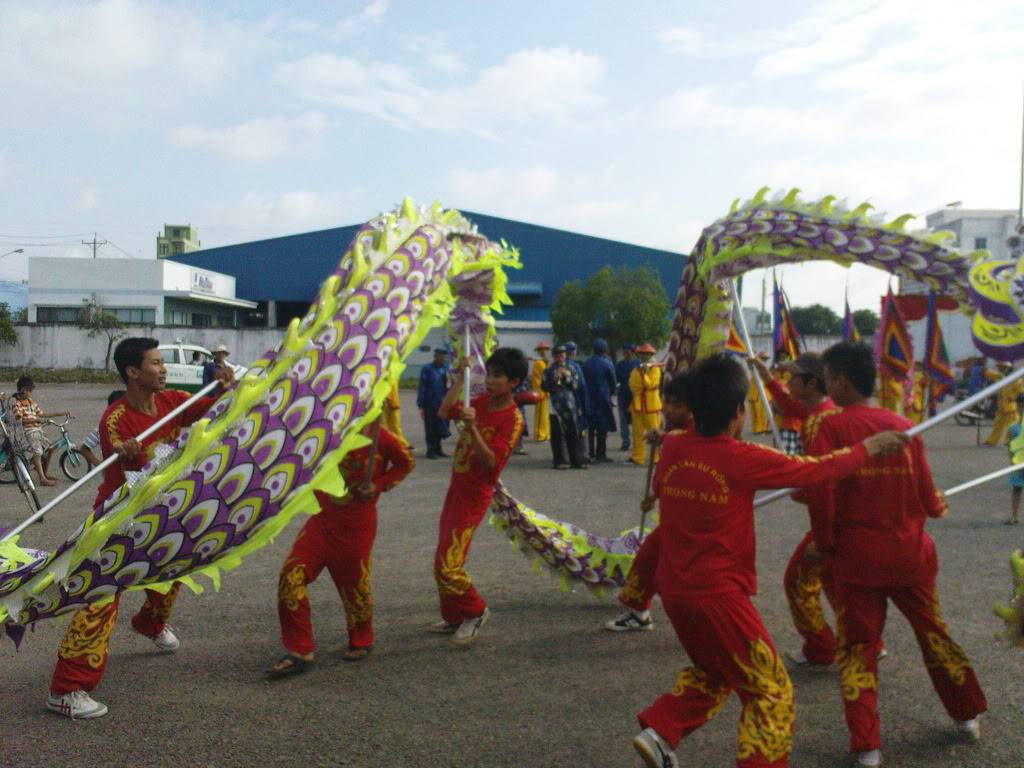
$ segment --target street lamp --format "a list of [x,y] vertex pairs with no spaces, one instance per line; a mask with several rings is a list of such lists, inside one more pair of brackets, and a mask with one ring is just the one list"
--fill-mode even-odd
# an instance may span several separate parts
[[0,258],[2,258],[8,255],[20,253],[24,253],[24,249],[23,248],[19,248],[14,250],[13,250],[3,254],[0,254]]

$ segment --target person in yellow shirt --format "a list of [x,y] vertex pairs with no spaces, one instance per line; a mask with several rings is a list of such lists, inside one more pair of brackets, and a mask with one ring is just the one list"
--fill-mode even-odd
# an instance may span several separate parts
[[640,360],[640,365],[631,372],[629,384],[632,395],[630,406],[633,449],[630,457],[626,462],[643,466],[647,458],[647,443],[644,438],[647,431],[660,429],[662,408],[661,389],[663,372],[661,367],[653,364],[652,359],[656,351],[652,345],[645,343],[636,349],[636,353]]
[[408,448],[409,444],[402,430],[400,410],[401,406],[399,394],[398,381],[393,381],[390,393],[382,404],[383,426],[394,435]]
[[541,387],[544,372],[548,365],[547,354],[551,345],[545,341],[540,341],[535,348],[538,356],[532,363],[530,384],[532,389],[537,395],[538,399],[534,411],[534,441],[539,442],[547,442],[550,438],[550,416],[549,395]]
[[879,367],[878,392],[878,398],[880,407],[890,410],[899,415],[903,414],[904,385],[902,379],[889,372],[884,367]]
[[[1020,420],[1020,414],[1017,402],[1018,398],[1024,391],[1024,384],[1019,380],[1000,389],[996,396],[997,402],[996,419],[991,432],[985,443],[989,445],[1001,445],[1005,444],[1008,431],[1011,425]],[[1012,362],[1000,362],[998,366],[999,372],[986,371],[986,376],[993,381],[997,381],[1003,378],[1011,372],[1013,368]]]
[[924,419],[927,408],[927,390],[928,377],[921,362],[915,362],[912,379],[910,397],[906,417],[915,424],[919,424]]
[[[765,434],[771,431],[768,414],[756,383],[755,379],[752,375],[750,378],[750,384],[747,396],[748,408],[751,418],[751,429],[754,434]],[[767,355],[760,353],[757,357],[763,361],[767,360]]]

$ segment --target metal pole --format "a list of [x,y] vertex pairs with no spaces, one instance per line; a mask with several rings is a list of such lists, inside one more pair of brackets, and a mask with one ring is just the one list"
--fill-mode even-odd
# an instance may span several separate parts
[[[119,454],[115,453],[109,456],[80,479],[16,527],[0,536],[0,542],[9,539],[17,535],[53,509],[59,504],[82,488],[85,483],[116,461],[120,460]],[[201,389],[191,397],[134,438],[140,443],[216,388],[221,383],[217,379]]]
[[658,446],[650,445],[647,463],[647,467],[644,490],[642,501],[639,534],[638,541],[642,544],[644,538],[644,534],[647,511],[643,504],[650,494],[651,484],[655,462],[655,454]]
[[1024,225],[1024,103],[1022,103],[1022,134],[1021,157],[1020,191],[1019,195],[1018,218],[1018,227]]
[[[920,434],[954,416],[958,413],[991,396],[1007,385],[1024,377],[1024,367],[1014,371],[1002,379],[991,384],[974,395],[958,403],[915,426],[907,430],[906,434],[912,437]],[[788,488],[775,491],[755,499],[754,504],[755,508],[771,503],[790,494],[796,489]]]
[[1016,471],[1024,470],[1024,464],[1012,464],[1000,469],[961,484],[943,492],[946,497],[952,496],[974,487],[1010,474]]
[[[470,407],[471,397],[471,367],[467,367],[464,371],[464,379],[463,404],[466,408]],[[464,348],[464,357],[468,363],[471,353],[471,331],[468,320],[465,331]]]
[[[767,394],[765,387],[756,368],[752,372],[761,400],[767,412],[776,448],[781,448],[782,444],[781,437]],[[730,279],[729,282],[732,300],[738,315],[742,337],[749,354],[754,354],[744,315],[738,297],[734,281]]]

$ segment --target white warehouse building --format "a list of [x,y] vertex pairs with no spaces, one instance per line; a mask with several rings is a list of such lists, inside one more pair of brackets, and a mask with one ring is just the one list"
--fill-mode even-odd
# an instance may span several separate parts
[[37,324],[77,324],[84,303],[93,299],[126,325],[142,325],[234,328],[240,326],[244,314],[257,308],[258,303],[236,298],[236,280],[233,276],[164,259],[102,259],[34,257],[29,259],[28,323]]

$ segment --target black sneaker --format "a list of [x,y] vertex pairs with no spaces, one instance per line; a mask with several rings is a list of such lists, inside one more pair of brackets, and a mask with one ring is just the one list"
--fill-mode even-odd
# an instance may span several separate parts
[[607,630],[616,632],[637,631],[650,631],[654,630],[653,621],[646,610],[643,614],[639,614],[631,610],[627,611],[614,620],[609,621],[604,625]]

